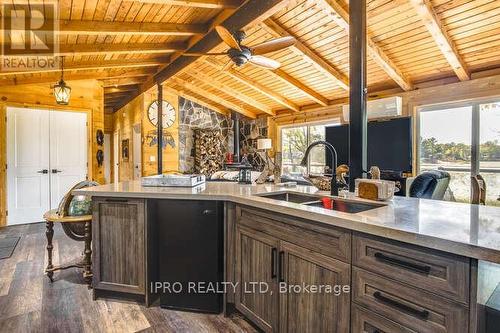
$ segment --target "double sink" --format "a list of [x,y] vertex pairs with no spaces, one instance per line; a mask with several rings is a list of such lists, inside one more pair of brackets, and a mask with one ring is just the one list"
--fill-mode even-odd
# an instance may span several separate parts
[[305,194],[293,192],[276,192],[272,193],[259,194],[258,196],[275,200],[283,201],[301,204],[303,205],[317,207],[325,209],[338,211],[353,214],[385,206],[383,204],[360,202],[326,196],[321,196],[310,194]]

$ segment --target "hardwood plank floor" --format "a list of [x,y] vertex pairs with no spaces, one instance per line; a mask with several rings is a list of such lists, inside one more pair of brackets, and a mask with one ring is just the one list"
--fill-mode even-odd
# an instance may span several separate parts
[[[0,228],[0,238],[8,236],[20,236],[21,238],[11,258],[0,260],[0,332],[65,332],[163,332],[255,332],[254,328],[240,316],[235,315],[227,318],[222,315],[210,315],[167,310],[156,307],[147,308],[133,303],[105,300],[92,301],[92,292],[87,287],[78,268],[55,273],[55,282],[51,284],[44,274],[46,263],[46,254],[45,223],[32,224]],[[73,241],[66,236],[59,225],[55,225],[54,246],[54,265],[78,259],[83,250],[83,243]]]

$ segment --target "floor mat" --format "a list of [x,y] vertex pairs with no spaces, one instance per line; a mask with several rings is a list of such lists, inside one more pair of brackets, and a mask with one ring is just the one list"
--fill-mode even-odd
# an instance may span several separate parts
[[21,237],[8,237],[4,238],[0,238],[0,259],[4,259],[9,258],[12,254],[20,238]]

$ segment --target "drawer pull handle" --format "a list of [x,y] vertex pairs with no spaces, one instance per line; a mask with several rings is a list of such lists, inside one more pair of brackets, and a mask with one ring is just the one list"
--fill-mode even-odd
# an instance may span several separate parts
[[430,273],[431,267],[429,266],[416,264],[388,256],[384,255],[383,253],[377,252],[373,256],[380,261],[381,261],[413,271],[424,274],[428,275]]
[[277,277],[276,271],[277,255],[277,249],[273,247],[271,253],[271,278],[273,279]]
[[401,310],[419,318],[423,320],[429,319],[428,318],[430,313],[426,310],[419,310],[385,296],[381,294],[381,292],[377,291],[373,293],[373,296],[380,301],[386,304]]
[[215,212],[213,210],[207,209],[202,211],[202,215],[211,215]]
[[279,282],[285,282],[284,275],[284,251],[280,251],[279,254]]

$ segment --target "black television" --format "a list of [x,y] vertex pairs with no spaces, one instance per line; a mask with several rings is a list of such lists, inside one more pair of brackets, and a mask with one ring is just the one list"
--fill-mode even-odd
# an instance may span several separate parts
[[[377,166],[382,170],[389,170],[403,172],[412,172],[412,122],[410,117],[401,117],[388,120],[372,121],[368,122],[367,135],[367,167],[373,166]],[[338,156],[338,164],[345,164],[349,165],[349,125],[342,125],[340,126],[330,126],[325,128],[325,133],[326,141],[332,144],[336,149]],[[331,159],[328,152],[326,152],[326,161],[327,165],[331,165]]]

